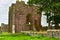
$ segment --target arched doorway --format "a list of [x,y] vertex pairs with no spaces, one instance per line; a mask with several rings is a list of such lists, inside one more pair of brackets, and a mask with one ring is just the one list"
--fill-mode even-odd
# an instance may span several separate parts
[[26,17],[26,25],[28,30],[32,30],[32,25],[31,18],[31,14],[27,14]]

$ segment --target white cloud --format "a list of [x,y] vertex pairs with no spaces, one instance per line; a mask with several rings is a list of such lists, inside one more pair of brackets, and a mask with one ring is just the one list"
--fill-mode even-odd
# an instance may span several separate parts
[[12,3],[16,1],[16,0],[11,1],[13,0],[1,0],[0,3],[0,26],[2,22],[3,23],[6,23],[7,25],[8,21],[8,13],[9,7]]

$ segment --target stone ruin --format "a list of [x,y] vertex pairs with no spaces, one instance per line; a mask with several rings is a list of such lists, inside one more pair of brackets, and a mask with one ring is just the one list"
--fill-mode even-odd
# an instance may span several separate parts
[[9,9],[9,31],[12,32],[12,28],[14,27],[16,29],[14,29],[16,33],[22,31],[28,31],[32,30],[33,32],[35,30],[40,31],[42,27],[41,24],[41,15],[38,11],[38,7],[36,6],[30,6],[25,4],[24,1],[18,2],[20,1],[16,1],[16,2],[17,3],[13,4],[12,5]]
[[9,32],[9,29],[7,28],[9,28],[8,25],[8,24],[1,23],[0,29],[0,33],[5,32]]

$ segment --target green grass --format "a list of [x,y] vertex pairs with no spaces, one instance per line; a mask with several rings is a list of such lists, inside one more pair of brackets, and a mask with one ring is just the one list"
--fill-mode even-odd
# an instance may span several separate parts
[[12,34],[4,33],[6,34],[1,34],[0,36],[0,40],[60,40],[60,38],[48,37],[46,37],[41,35],[37,36],[31,36],[27,34],[22,33],[16,34]]

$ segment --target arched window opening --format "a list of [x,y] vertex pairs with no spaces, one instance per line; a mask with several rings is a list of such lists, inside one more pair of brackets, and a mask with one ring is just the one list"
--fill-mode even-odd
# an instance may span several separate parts
[[26,19],[26,25],[31,25],[31,14],[27,14]]

